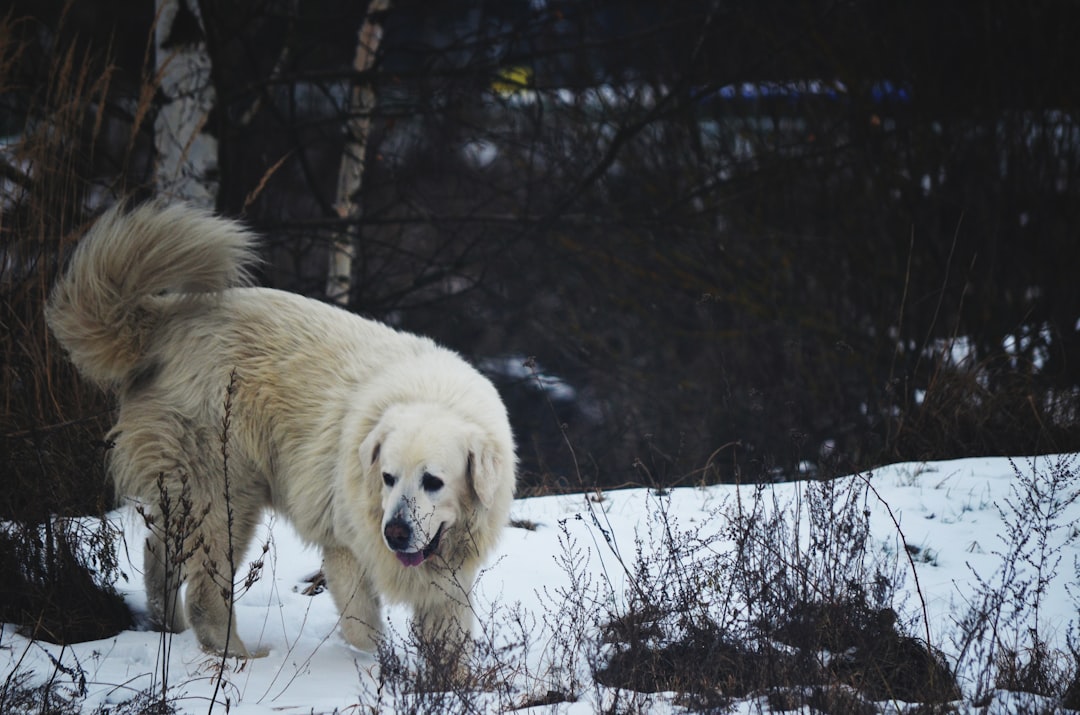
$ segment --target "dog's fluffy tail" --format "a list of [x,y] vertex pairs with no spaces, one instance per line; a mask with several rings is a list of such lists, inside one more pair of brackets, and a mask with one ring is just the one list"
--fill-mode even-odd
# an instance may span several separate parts
[[185,204],[148,203],[129,211],[120,205],[103,214],[75,249],[68,267],[52,291],[45,310],[47,322],[79,371],[87,378],[105,388],[112,387],[136,370],[148,355],[155,329],[172,318],[202,309],[225,288],[248,281],[247,267],[255,261],[255,236],[236,223]]

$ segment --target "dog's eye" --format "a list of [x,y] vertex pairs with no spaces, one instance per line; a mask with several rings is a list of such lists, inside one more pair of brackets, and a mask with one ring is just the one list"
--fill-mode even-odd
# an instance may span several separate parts
[[425,473],[422,478],[422,486],[425,491],[430,492],[435,492],[442,488],[444,484],[443,480],[431,474]]
[[389,473],[383,473],[382,477],[384,484],[388,487],[393,487],[397,480],[396,477]]

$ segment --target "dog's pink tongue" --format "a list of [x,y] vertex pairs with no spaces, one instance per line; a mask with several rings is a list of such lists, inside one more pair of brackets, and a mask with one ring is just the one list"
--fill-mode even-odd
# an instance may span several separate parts
[[396,555],[399,561],[406,567],[418,566],[426,559],[422,551],[417,551],[412,553],[396,552]]

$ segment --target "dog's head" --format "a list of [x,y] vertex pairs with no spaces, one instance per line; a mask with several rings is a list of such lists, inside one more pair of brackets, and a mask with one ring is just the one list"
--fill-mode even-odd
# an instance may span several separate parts
[[360,459],[368,466],[366,478],[378,483],[369,483],[368,488],[378,491],[382,510],[381,529],[383,541],[404,567],[418,566],[437,553],[448,534],[475,506],[490,508],[496,498],[501,458],[482,430],[443,407],[429,404],[408,404],[389,407],[360,447]]

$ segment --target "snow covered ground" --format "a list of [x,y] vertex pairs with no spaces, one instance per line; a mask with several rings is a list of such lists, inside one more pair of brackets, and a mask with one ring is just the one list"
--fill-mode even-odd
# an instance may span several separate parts
[[[951,660],[966,696],[960,712],[976,710],[969,702],[980,678],[979,644],[964,646],[961,623],[985,594],[998,586],[1010,596],[994,611],[1000,616],[999,633],[1015,632],[1020,643],[1034,624],[1052,647],[1064,649],[1079,608],[1078,546],[1073,525],[1080,522],[1080,505],[1074,500],[1080,485],[1066,475],[1080,469],[1080,460],[1068,456],[1010,460],[994,458],[894,465],[840,482],[859,491],[869,522],[874,556],[891,560],[904,583],[895,608],[916,634],[925,636]],[[191,632],[167,635],[147,630],[126,632],[109,639],[64,647],[25,640],[9,624],[0,634],[0,673],[29,673],[27,684],[51,681],[80,695],[84,712],[127,700],[140,691],[166,691],[179,712],[289,713],[388,712],[408,710],[408,697],[380,678],[376,657],[347,647],[337,630],[337,615],[329,594],[305,595],[306,579],[319,568],[319,554],[300,543],[288,523],[268,517],[248,560],[258,557],[262,544],[269,544],[261,576],[236,604],[241,638],[270,654],[250,661],[222,660],[199,649]],[[497,554],[479,580],[476,607],[485,641],[517,665],[497,672],[472,706],[491,712],[543,697],[548,690],[564,691],[587,671],[586,658],[566,653],[567,629],[582,627],[587,644],[597,644],[592,624],[573,621],[573,589],[594,589],[593,602],[608,602],[616,611],[628,585],[622,563],[634,562],[637,549],[663,548],[650,513],[664,512],[667,522],[693,531],[705,552],[689,558],[704,558],[723,550],[728,511],[736,501],[736,487],[680,488],[662,495],[644,489],[608,492],[598,501],[579,494],[517,500],[511,517],[522,526],[507,529]],[[118,586],[137,613],[146,610],[140,571],[143,522],[133,510],[121,510],[111,517],[125,535],[122,569],[129,577]],[[580,678],[574,701],[535,706],[527,712],[591,713],[602,709],[614,694]],[[797,510],[809,502],[806,483],[741,488],[742,500],[755,494]],[[660,693],[637,701],[651,712],[681,712],[671,696]],[[997,692],[989,712],[1024,711],[1022,696]],[[408,630],[408,612],[393,607],[385,613],[389,632],[400,636]],[[736,706],[736,712],[758,712],[762,701],[749,698]],[[1032,598],[1040,575],[1045,582],[1037,599]],[[1013,549],[1020,558],[1004,558]]]

